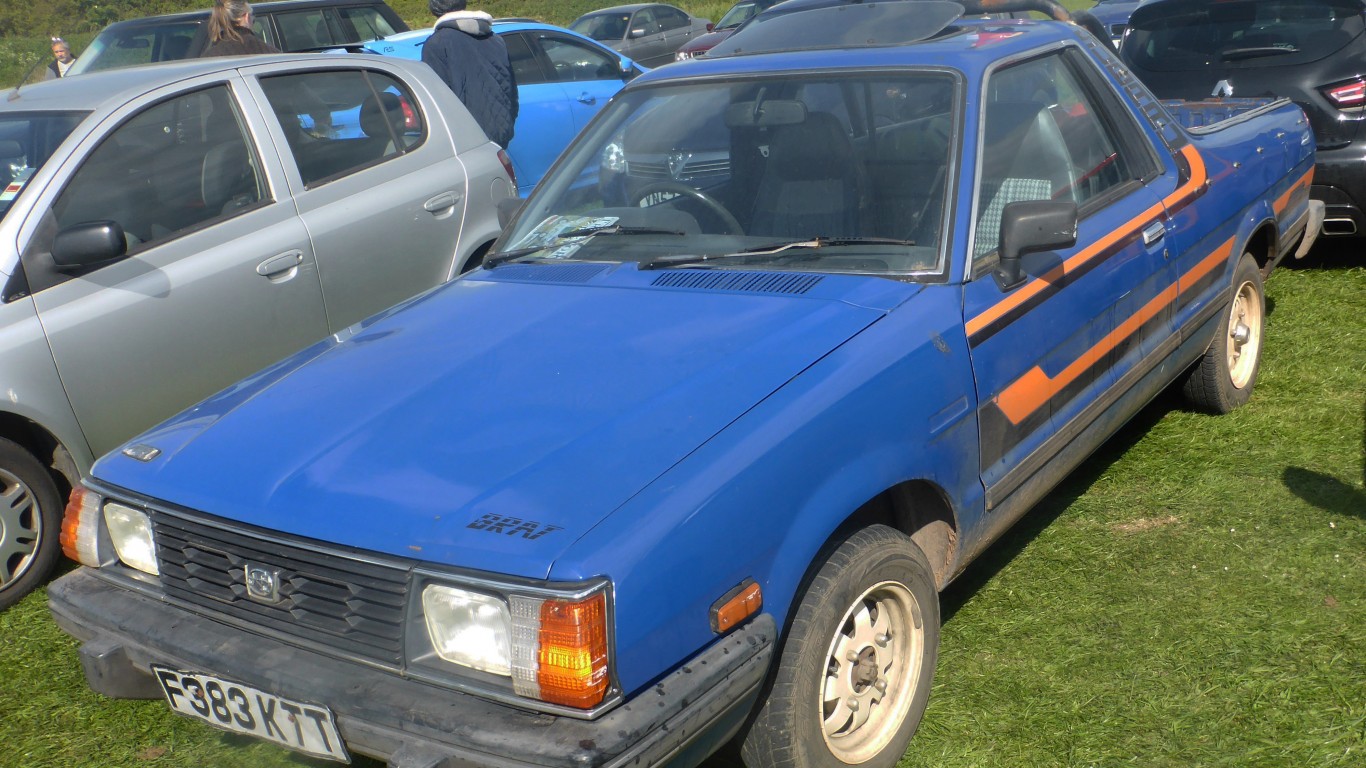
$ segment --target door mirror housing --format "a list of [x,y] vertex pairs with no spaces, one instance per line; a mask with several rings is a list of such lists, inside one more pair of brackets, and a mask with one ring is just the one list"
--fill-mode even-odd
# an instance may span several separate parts
[[641,27],[642,28],[635,28],[630,30],[628,34],[628,39],[637,39],[645,36],[647,32],[645,28]]
[[1000,230],[999,265],[993,276],[1003,291],[1011,290],[1026,281],[1021,263],[1023,254],[1071,247],[1077,242],[1078,208],[1074,201],[1033,200],[1008,203],[1003,210]]
[[119,260],[126,256],[128,246],[124,230],[118,222],[110,220],[102,220],[81,223],[60,231],[54,239],[52,247],[52,260],[58,269],[64,271],[74,271],[99,266]]

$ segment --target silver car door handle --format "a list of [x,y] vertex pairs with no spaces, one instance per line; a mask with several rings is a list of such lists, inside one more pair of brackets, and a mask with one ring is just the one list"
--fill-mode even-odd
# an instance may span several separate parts
[[303,252],[299,250],[292,250],[268,259],[257,265],[256,270],[257,274],[267,278],[276,275],[303,264]]
[[596,104],[596,99],[594,95],[584,92],[578,97],[578,101],[585,104]]
[[448,210],[454,207],[461,197],[454,192],[444,192],[426,201],[423,206],[426,211],[433,213],[440,213]]
[[1153,244],[1164,237],[1166,228],[1162,221],[1154,221],[1143,229],[1142,233],[1144,244],[1146,246]]

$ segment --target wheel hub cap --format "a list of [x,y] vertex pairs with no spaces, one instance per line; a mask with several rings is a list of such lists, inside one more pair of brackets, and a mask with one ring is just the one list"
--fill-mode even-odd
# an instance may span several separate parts
[[38,512],[32,492],[19,478],[0,468],[0,585],[4,585],[20,577],[27,569],[37,549],[39,539]]

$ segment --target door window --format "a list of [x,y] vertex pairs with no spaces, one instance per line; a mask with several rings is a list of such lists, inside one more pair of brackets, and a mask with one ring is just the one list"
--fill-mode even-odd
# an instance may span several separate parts
[[619,59],[589,45],[562,37],[545,35],[539,38],[539,42],[554,70],[556,79],[562,82],[608,80],[621,80],[621,72]]
[[327,22],[323,9],[318,9],[276,14],[275,19],[283,44],[282,49],[288,51],[298,51],[326,47],[336,44],[335,37]]
[[647,36],[659,33],[661,29],[653,11],[649,9],[644,9],[636,13],[633,19],[631,27],[633,33],[638,30],[642,30],[642,36]]
[[261,85],[284,134],[305,187],[317,186],[408,152],[426,140],[426,129],[415,99],[404,85],[388,75],[366,70],[328,70],[261,78]]
[[121,224],[132,253],[241,213],[268,199],[261,168],[226,85],[175,96],[150,107],[121,124],[86,158],[52,206],[51,213],[56,230],[88,222],[110,220]]
[[997,249],[1001,214],[1007,203],[1030,200],[1071,200],[1080,206],[1135,177],[1113,130],[1102,117],[1099,103],[1092,97],[1062,55],[1050,55],[996,72],[989,80],[983,120],[978,195],[978,210],[973,252],[975,259],[984,257]]
[[663,30],[669,30],[689,26],[689,17],[681,11],[670,8],[659,8],[654,10]]
[[503,37],[508,52],[511,65],[513,70],[515,83],[519,86],[541,84],[551,81],[544,72],[533,46],[533,42],[529,41],[526,35],[520,34],[510,34]]

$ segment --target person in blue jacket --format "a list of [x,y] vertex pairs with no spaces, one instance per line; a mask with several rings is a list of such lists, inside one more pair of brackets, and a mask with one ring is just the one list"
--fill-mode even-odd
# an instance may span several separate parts
[[429,9],[437,19],[435,30],[423,47],[422,60],[434,69],[462,101],[490,139],[506,149],[513,137],[518,110],[518,94],[513,72],[504,42],[492,32],[492,17],[486,12],[466,10],[467,0],[429,0]]

